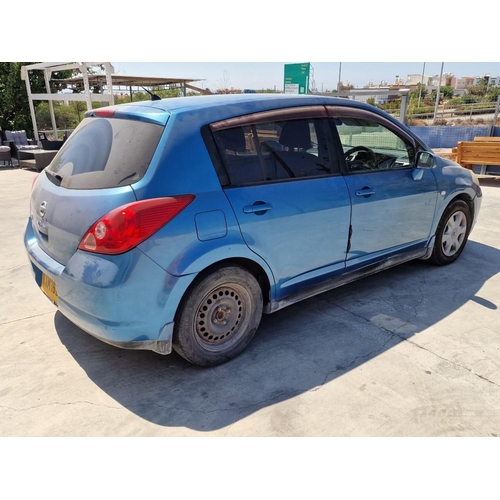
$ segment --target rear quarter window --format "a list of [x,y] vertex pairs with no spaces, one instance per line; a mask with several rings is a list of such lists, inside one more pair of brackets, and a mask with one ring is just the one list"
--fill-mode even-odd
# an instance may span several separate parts
[[48,173],[60,180],[60,186],[72,189],[100,189],[117,187],[133,184],[142,178],[146,172],[158,144],[164,128],[160,125],[134,120],[119,118],[85,118],[58,153],[48,168]]

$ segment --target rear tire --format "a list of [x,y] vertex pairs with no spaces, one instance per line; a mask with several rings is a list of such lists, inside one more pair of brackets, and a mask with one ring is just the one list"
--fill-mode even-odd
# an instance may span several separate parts
[[209,274],[201,277],[188,291],[182,302],[176,317],[173,340],[173,349],[191,363],[202,366],[213,366],[224,363],[241,353],[247,346],[255,334],[261,319],[263,306],[262,291],[255,277],[238,265],[224,265],[215,269]]
[[436,236],[434,248],[430,260],[431,263],[438,265],[445,265],[450,264],[458,258],[464,249],[471,229],[472,219],[471,212],[467,203],[461,200],[457,200],[450,205],[443,214],[436,231]]

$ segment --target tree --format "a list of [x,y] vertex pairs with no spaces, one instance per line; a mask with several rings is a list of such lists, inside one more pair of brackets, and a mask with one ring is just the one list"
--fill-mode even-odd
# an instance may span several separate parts
[[426,96],[427,92],[426,85],[424,84],[418,83],[415,90],[411,91],[410,90],[409,97],[410,95],[410,100],[415,100],[418,102],[419,98],[421,100]]
[[[62,72],[54,73],[53,78],[69,79],[69,78],[82,75],[78,69],[74,69],[72,70],[67,70]],[[96,65],[94,66],[88,66],[87,69],[89,75],[91,75],[100,73],[105,70],[103,65]],[[81,93],[85,92],[85,87],[83,83],[73,83],[73,93]],[[90,86],[91,93],[98,94],[102,92],[101,86],[100,84],[96,84]],[[65,88],[68,86],[64,84],[60,88]]]
[[[9,130],[26,130],[28,136],[33,137],[33,129],[29,105],[29,101],[25,83],[21,78],[21,67],[26,65],[35,64],[31,62],[0,62],[0,126],[2,131]],[[42,72],[33,72],[29,75],[32,92],[36,93],[45,92],[45,85]],[[34,102],[35,107],[40,103]]]
[[153,91],[155,92],[154,93],[161,97],[162,99],[167,98],[175,97],[179,97],[183,95],[183,90],[179,87],[172,86],[166,89]]
[[476,84],[471,86],[467,88],[467,92],[472,95],[479,96],[483,96],[486,94],[488,86],[488,82],[486,78],[482,77],[484,78],[479,78]]
[[496,86],[490,84],[488,87],[487,96],[488,100],[491,101],[496,101],[498,98],[500,94],[500,87]]
[[446,86],[442,86],[440,90],[442,94],[444,99],[449,99],[453,98],[454,94],[454,91],[452,87]]
[[223,78],[217,82],[217,93],[220,94],[231,94],[234,89],[231,87],[230,89],[230,76],[228,71],[224,69],[223,74]]
[[[454,92],[453,88],[445,86],[441,86],[443,87],[440,87],[440,97],[439,102],[441,102],[445,99],[449,99],[453,98]],[[437,92],[437,90],[433,90],[431,94],[431,98],[435,101]]]
[[[85,102],[78,101],[70,102],[66,105],[54,100],[53,105],[55,117],[58,128],[65,129],[74,129],[78,125],[87,109]],[[40,129],[52,129],[52,124],[49,103],[45,101],[40,102],[35,111],[37,124]]]
[[[26,130],[28,136],[33,138],[33,127],[25,81],[21,80],[21,67],[33,64],[32,62],[0,62],[0,129],[5,130]],[[64,128],[74,128],[81,120],[86,109],[86,105],[81,102],[71,102],[67,107],[56,101],[53,102],[57,126]],[[55,72],[51,75],[50,86],[50,92],[54,94],[67,88],[67,84],[57,81],[71,78],[81,74],[78,68]],[[52,128],[48,103],[44,101],[33,101],[37,125],[42,128]],[[43,70],[28,71],[32,93],[47,93]],[[103,70],[102,65],[88,67],[89,73],[94,74]],[[97,93],[101,90],[99,85],[95,85],[91,87],[93,93]],[[84,91],[82,84],[79,88],[73,87],[73,92]],[[98,103],[93,103],[93,107],[98,107]]]

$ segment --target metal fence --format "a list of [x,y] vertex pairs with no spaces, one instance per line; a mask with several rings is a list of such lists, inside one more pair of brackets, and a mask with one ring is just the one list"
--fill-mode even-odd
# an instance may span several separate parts
[[461,103],[457,104],[453,102],[439,105],[433,109],[430,106],[411,109],[408,109],[407,116],[409,124],[414,123],[419,120],[423,120],[429,124],[449,125],[454,126],[458,125],[469,126],[483,125],[495,126],[498,118],[499,108],[499,101],[491,101],[489,102],[473,103],[465,104]]
[[353,100],[370,103],[387,112],[405,124],[416,126],[446,125],[453,126],[496,126],[499,117],[500,103],[500,97],[495,101],[476,103],[463,103],[457,98],[445,104],[432,104],[423,100],[418,107],[409,101],[409,89],[398,90],[358,89],[347,92],[342,92],[335,95]]
[[491,136],[500,137],[500,127],[480,126],[409,126],[409,128],[431,148],[451,148],[456,147],[458,142],[463,141],[473,141],[475,137],[484,137]]

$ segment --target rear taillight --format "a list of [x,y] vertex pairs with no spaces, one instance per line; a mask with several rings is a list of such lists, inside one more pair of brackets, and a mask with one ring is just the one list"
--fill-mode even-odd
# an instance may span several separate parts
[[95,222],[82,239],[78,247],[81,250],[104,254],[118,254],[123,253],[135,247],[148,238],[176,216],[193,201],[195,195],[183,195],[174,197],[160,198],[136,202],[125,205],[113,210]]

